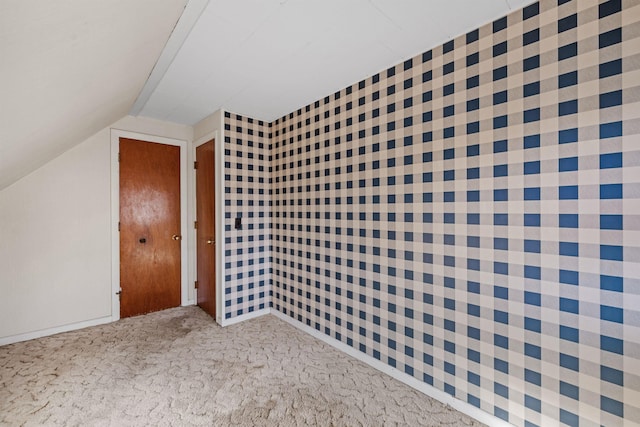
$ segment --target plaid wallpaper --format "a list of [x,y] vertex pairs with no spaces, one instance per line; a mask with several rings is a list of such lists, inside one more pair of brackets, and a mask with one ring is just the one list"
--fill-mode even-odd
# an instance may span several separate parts
[[[227,238],[228,316],[267,305],[267,278],[271,280],[272,307],[403,372],[516,425],[624,426],[640,424],[640,151],[640,3],[636,0],[542,0],[313,103],[266,126],[227,114],[227,228],[237,212],[270,215],[270,241],[264,229],[241,235],[232,230]],[[252,137],[264,147],[250,147],[248,129],[268,131],[268,138]],[[258,153],[268,157],[269,173],[258,171]],[[259,200],[271,204],[254,209]]]
[[271,130],[272,276],[274,308],[414,377],[516,425],[619,425],[640,423],[640,201],[640,3],[632,0],[547,0],[536,3],[309,105],[274,122]]
[[[230,318],[268,307],[270,299],[269,290],[269,195],[268,186],[269,182],[268,125],[263,122],[226,112],[225,117],[225,144],[224,148],[225,160],[225,318]],[[240,229],[234,228],[237,217],[241,219]]]

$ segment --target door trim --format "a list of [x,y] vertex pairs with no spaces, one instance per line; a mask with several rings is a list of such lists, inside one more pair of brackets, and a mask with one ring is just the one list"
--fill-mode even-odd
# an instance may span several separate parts
[[[215,282],[216,304],[216,322],[224,327],[224,295],[223,291],[225,282],[225,278],[224,273],[225,269],[224,258],[225,249],[224,210],[225,205],[224,158],[224,144],[223,137],[217,129],[204,135],[193,142],[190,152],[193,160],[195,159],[196,147],[214,139],[215,158],[214,161],[215,168],[214,172],[215,180],[215,198],[214,202],[215,210],[215,228],[216,238],[215,259],[216,273]],[[192,224],[195,220],[196,208],[195,183],[195,170],[191,168],[190,179],[190,199],[191,213],[190,220]],[[190,250],[194,252],[190,268],[193,272],[192,278],[196,276],[197,259],[195,233],[195,231],[192,226],[189,231]],[[223,112],[220,117],[225,117]],[[193,299],[197,302],[197,297]]]
[[[182,236],[188,236],[188,190],[187,185],[188,179],[187,168],[188,162],[187,141],[111,128],[111,249],[112,255],[111,260],[111,320],[116,321],[120,319],[120,301],[117,293],[120,288],[120,239],[118,227],[119,219],[119,168],[118,155],[120,138],[127,138],[176,146],[180,146],[180,205],[181,213],[180,226]],[[189,298],[189,269],[188,242],[184,238],[181,242],[181,305],[193,305],[193,299]]]

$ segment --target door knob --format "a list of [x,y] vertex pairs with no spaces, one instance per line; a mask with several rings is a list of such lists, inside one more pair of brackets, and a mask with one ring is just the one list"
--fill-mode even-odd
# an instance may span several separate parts
[[215,244],[215,241],[213,240],[207,240],[206,243],[210,245]]
[[172,239],[178,241],[182,239],[182,237],[183,236],[174,234],[172,237]]
[[140,238],[139,241],[139,243],[143,244],[146,243],[146,238]]

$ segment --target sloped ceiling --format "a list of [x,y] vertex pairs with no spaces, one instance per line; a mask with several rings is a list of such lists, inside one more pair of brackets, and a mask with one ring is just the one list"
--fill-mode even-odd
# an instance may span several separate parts
[[164,76],[141,109],[132,113],[164,120],[192,125],[219,108],[271,121],[338,90],[502,16],[533,1],[528,0],[256,0],[211,0]]
[[144,85],[188,0],[1,0],[0,5],[0,189],[4,188],[101,129],[126,115]]
[[190,0],[189,8],[172,34],[188,0],[1,0],[0,5],[0,190],[128,113],[191,125],[220,108],[271,121],[312,102],[534,1],[526,0]]

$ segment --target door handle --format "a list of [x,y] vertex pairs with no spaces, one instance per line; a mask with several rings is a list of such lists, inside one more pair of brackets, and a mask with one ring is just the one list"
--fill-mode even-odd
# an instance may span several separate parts
[[206,243],[210,245],[215,244],[215,241],[213,240],[207,240]]
[[172,237],[173,240],[179,241],[183,238],[181,237],[183,236],[174,234]]

